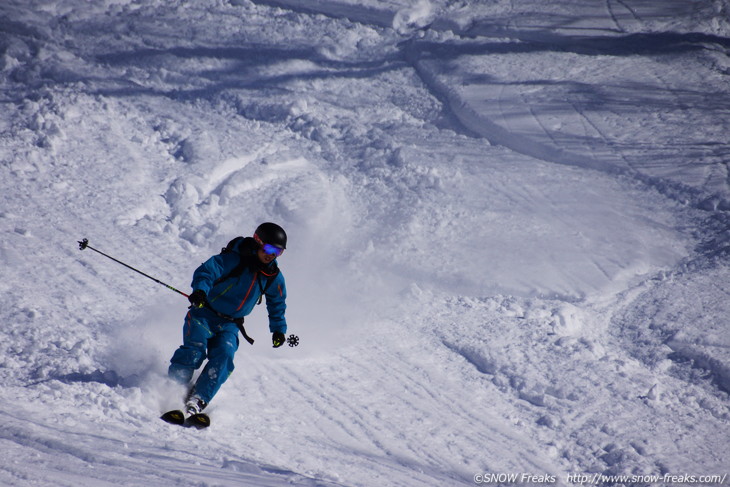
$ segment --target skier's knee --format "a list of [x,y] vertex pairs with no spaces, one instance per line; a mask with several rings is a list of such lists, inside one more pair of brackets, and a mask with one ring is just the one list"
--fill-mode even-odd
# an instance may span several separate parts
[[180,346],[175,352],[171,360],[171,364],[179,365],[185,367],[196,369],[200,367],[205,359],[205,353],[200,349],[184,346]]
[[215,341],[209,349],[209,359],[218,358],[222,358],[224,357],[232,361],[233,358],[238,348],[239,343],[237,336],[225,336],[227,337]]

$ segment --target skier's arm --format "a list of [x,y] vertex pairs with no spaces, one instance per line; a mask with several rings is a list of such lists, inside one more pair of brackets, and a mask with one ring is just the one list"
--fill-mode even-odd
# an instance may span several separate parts
[[238,257],[233,254],[218,254],[213,256],[197,268],[193,275],[192,286],[193,291],[202,290],[207,296],[214,285],[217,279],[231,272],[238,262]]
[[284,278],[282,273],[279,273],[266,291],[266,302],[269,319],[269,328],[272,333],[277,332],[286,333],[287,329],[287,325],[285,317],[286,303],[286,287]]

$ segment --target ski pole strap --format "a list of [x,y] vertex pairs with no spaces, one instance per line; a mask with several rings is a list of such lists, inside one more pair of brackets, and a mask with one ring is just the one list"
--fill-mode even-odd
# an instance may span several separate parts
[[206,303],[205,307],[212,312],[217,316],[223,319],[233,322],[241,333],[247,342],[252,345],[254,344],[254,339],[247,335],[246,331],[243,325],[244,321],[243,317],[239,318],[235,318],[224,314],[219,312],[212,307],[209,303]]

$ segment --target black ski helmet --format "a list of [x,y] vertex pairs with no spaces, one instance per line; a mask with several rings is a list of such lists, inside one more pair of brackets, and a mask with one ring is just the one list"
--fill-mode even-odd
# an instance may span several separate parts
[[264,244],[269,244],[282,249],[286,249],[287,235],[282,227],[274,223],[266,222],[257,227],[254,234],[254,238]]

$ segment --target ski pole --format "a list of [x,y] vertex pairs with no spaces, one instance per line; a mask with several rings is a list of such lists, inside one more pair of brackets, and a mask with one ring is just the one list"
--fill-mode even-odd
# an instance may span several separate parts
[[100,251],[89,245],[88,239],[84,238],[83,240],[78,242],[79,244],[79,250],[83,250],[88,248],[118,263],[146,277],[163,286],[188,298],[189,295],[159,280],[129,265],[115,258],[110,256],[105,253]]
[[[157,283],[162,285],[171,290],[178,293],[189,299],[189,295],[153,277],[95,248],[89,245],[88,239],[85,238],[78,242],[80,251],[88,248],[124,266],[152,280]],[[246,340],[253,345],[254,340],[247,335],[243,325],[243,319],[237,319],[220,313],[213,308],[210,304],[206,303],[206,308],[207,308],[220,317],[226,319],[235,323]],[[287,340],[287,342],[290,347],[294,347],[298,346],[299,342],[298,336],[290,335]]]

